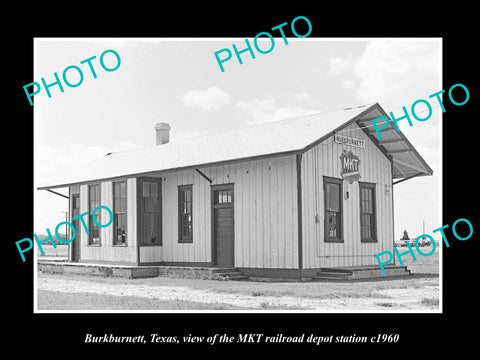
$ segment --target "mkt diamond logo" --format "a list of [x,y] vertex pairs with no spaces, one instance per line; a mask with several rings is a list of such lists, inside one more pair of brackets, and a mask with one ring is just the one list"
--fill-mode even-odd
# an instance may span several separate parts
[[342,166],[341,174],[342,178],[348,180],[350,184],[355,181],[360,179],[359,166],[360,161],[358,156],[353,154],[353,152],[344,150],[340,157],[341,162]]

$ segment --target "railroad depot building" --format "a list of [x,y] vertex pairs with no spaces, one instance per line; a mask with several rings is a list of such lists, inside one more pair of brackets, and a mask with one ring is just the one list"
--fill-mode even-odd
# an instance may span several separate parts
[[[267,123],[238,130],[169,142],[170,125],[163,123],[156,124],[156,145],[132,150],[110,153],[63,179],[38,188],[47,190],[69,187],[70,220],[77,230],[77,237],[69,245],[69,262],[132,265],[136,266],[151,265],[225,267],[237,268],[247,276],[286,277],[292,278],[310,276],[326,268],[359,267],[378,264],[374,255],[394,248],[394,218],[393,187],[394,183],[418,176],[431,175],[433,171],[401,132],[397,132],[393,124],[381,133],[383,138],[379,141],[370,121],[380,116],[388,116],[378,104]],[[96,226],[90,215],[83,218],[89,230],[88,235],[79,219],[72,221],[73,217],[86,212],[90,213],[99,205],[109,206],[113,214],[113,224],[103,228]],[[99,224],[107,223],[110,215],[103,209],[97,212]]]

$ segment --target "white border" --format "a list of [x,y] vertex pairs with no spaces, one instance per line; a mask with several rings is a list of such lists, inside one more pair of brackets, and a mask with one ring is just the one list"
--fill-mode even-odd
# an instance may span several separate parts
[[[94,314],[103,313],[121,314],[128,313],[176,313],[180,314],[187,313],[212,313],[216,314],[223,313],[258,313],[263,314],[270,313],[281,314],[306,313],[310,314],[333,313],[366,313],[379,314],[422,313],[443,313],[443,248],[441,241],[438,246],[439,248],[439,310],[413,310],[409,309],[401,310],[345,310],[341,309],[335,310],[39,310],[37,300],[37,250],[34,245],[34,304],[33,313],[90,313]],[[242,41],[245,39],[240,37],[190,38],[51,38],[43,37],[41,38],[34,38],[34,79],[38,79],[37,64],[37,43],[44,40],[49,41],[115,41],[136,42],[140,41],[151,42],[159,42],[166,41],[170,42],[187,41]],[[305,37],[307,38],[286,37],[289,41],[316,42],[320,41],[324,42],[335,41],[347,42],[348,41],[369,41],[379,39],[395,41],[438,41],[440,49],[439,68],[443,70],[442,58],[443,52],[443,39],[439,37],[425,38],[398,38],[382,37],[360,38],[323,38]],[[443,115],[441,112],[440,117],[439,135],[441,155],[440,153],[439,173],[443,173],[443,169],[442,165],[443,159],[442,127]],[[439,198],[442,199],[442,205],[438,211],[443,219],[442,215],[443,211],[443,200],[442,196],[443,182],[443,175],[440,179],[440,185]],[[33,190],[34,204],[37,204],[36,197],[36,184],[35,167],[36,159],[34,150],[34,188]],[[37,123],[34,121],[34,148],[37,141]],[[439,89],[443,89],[442,71],[440,71],[439,78]],[[282,37],[274,36],[276,41],[283,41]],[[34,225],[35,223],[35,208],[34,210]],[[34,108],[34,120],[36,113]],[[268,40],[262,38],[259,40]]]

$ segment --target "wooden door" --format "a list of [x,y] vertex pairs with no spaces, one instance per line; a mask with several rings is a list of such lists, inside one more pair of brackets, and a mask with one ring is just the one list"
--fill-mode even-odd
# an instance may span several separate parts
[[140,193],[139,203],[140,207],[138,212],[139,224],[139,231],[140,235],[138,239],[138,246],[155,246],[162,245],[161,213],[161,180],[158,178],[141,178],[139,181],[139,187]]
[[213,218],[214,264],[221,267],[234,267],[234,218],[233,195],[233,185],[224,185],[213,188],[213,199],[212,203],[213,209]]

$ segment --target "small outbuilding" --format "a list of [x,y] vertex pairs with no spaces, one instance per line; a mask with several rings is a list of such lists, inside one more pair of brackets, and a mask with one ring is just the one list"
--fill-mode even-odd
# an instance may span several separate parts
[[[301,278],[314,275],[324,268],[359,267],[378,264],[374,255],[387,250],[394,252],[394,224],[393,184],[418,176],[431,175],[432,170],[402,133],[396,131],[393,125],[383,131],[381,141],[377,137],[370,121],[380,116],[388,116],[378,103],[268,123],[228,132],[169,142],[170,125],[163,123],[155,125],[156,145],[132,150],[110,153],[63,179],[44,185],[38,189],[69,188],[70,217],[77,231],[77,238],[70,243],[69,262],[110,264],[227,267],[237,268],[248,276]],[[112,209],[113,221],[109,227],[100,227],[89,217],[84,216],[85,228],[75,217],[86,212],[90,213],[100,204]],[[98,210],[97,215],[99,224],[108,223],[110,214],[104,210]]]

